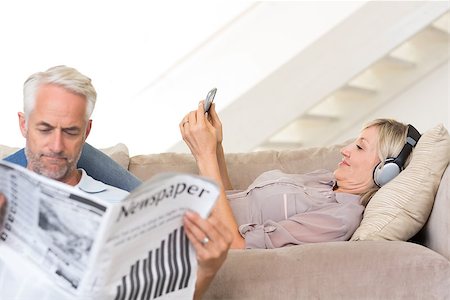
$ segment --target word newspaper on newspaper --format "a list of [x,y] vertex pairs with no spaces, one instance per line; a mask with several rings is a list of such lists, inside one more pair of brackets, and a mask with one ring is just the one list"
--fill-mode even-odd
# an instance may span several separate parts
[[186,210],[196,211],[203,217],[207,217],[219,194],[219,188],[215,183],[202,177],[188,174],[172,173],[161,174],[145,182],[119,203],[110,203],[76,188],[39,175],[24,168],[2,161],[0,165],[0,191],[8,201],[0,226],[0,287],[3,299],[156,299],[192,299],[195,287],[197,267],[194,250],[183,231],[182,218]]

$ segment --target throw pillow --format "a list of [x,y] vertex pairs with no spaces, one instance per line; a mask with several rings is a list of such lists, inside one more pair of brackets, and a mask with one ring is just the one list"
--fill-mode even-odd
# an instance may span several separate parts
[[15,153],[20,148],[5,146],[7,145],[0,145],[0,159],[2,159],[10,155],[11,154]]
[[397,177],[383,187],[375,194],[366,207],[363,219],[359,227],[352,236],[351,240],[400,240],[405,241],[411,238],[423,227],[429,216],[442,175],[449,161],[450,151],[450,137],[443,125],[438,125],[424,133],[414,149],[410,163]]
[[114,146],[107,148],[98,149],[107,155],[116,162],[123,167],[123,168],[128,169],[129,163],[129,153],[128,149],[126,145],[122,143],[119,143]]

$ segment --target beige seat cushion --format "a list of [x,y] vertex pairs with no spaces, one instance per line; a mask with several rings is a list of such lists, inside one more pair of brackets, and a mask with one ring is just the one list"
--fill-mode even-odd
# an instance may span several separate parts
[[427,220],[431,211],[436,193],[443,173],[449,161],[450,151],[450,137],[443,125],[438,125],[423,134],[415,149],[409,166],[394,179],[383,187],[376,193],[367,206],[360,226],[353,235],[351,240],[407,240],[414,236],[423,226]]

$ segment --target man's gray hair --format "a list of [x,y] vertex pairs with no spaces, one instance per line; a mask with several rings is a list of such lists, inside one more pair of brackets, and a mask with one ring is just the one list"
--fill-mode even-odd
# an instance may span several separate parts
[[33,74],[25,81],[23,89],[24,110],[25,118],[27,120],[35,105],[37,92],[40,87],[47,84],[59,86],[71,92],[85,97],[87,102],[86,111],[86,119],[89,119],[95,106],[97,94],[92,84],[91,79],[81,73],[77,70],[73,68],[62,65],[50,68],[44,72],[38,72]]

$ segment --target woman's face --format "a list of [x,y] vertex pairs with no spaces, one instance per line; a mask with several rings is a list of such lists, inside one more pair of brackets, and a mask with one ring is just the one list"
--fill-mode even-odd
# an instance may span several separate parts
[[371,126],[371,127],[364,129],[355,141],[341,150],[343,157],[334,173],[338,187],[336,191],[355,194],[359,194],[367,191],[374,186],[373,177],[373,171],[376,165],[380,162],[377,151],[378,131],[378,126]]

